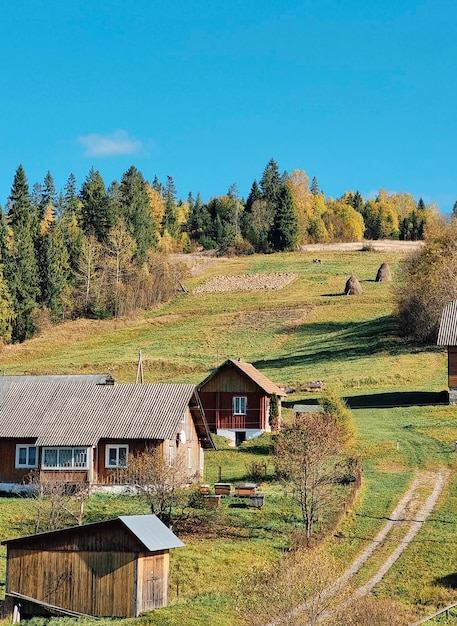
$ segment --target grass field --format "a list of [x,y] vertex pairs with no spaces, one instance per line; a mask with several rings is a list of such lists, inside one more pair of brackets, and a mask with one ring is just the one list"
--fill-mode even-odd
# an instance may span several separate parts
[[[109,321],[77,321],[64,324],[22,345],[4,346],[1,351],[1,367],[5,373],[66,373],[111,371],[118,382],[135,382],[138,350],[142,350],[146,382],[199,382],[219,363],[228,357],[249,360],[274,381],[295,391],[288,396],[284,413],[287,420],[294,403],[307,403],[318,396],[299,390],[306,382],[320,380],[339,387],[353,409],[358,432],[357,449],[364,459],[364,484],[355,507],[328,546],[344,567],[375,534],[408,485],[415,469],[449,466],[452,480],[429,521],[374,593],[392,598],[401,606],[410,607],[419,617],[457,599],[457,557],[454,534],[457,512],[457,481],[454,442],[457,438],[456,409],[442,404],[438,393],[447,387],[447,359],[442,348],[416,346],[399,337],[394,316],[395,290],[399,288],[401,252],[318,252],[323,264],[312,264],[313,253],[270,255],[221,260],[208,265],[185,281],[188,292],[137,319]],[[226,504],[211,522],[207,538],[185,534],[186,548],[172,553],[170,607],[137,620],[162,626],[219,624],[223,626],[241,624],[232,599],[238,579],[256,564],[279,559],[299,521],[291,497],[272,481],[273,467],[266,442],[263,446],[244,446],[237,450],[223,449],[206,455],[206,480],[214,482],[221,471],[223,480],[240,480],[254,460],[265,464],[266,505],[262,511],[230,510]],[[192,289],[205,280],[222,274],[265,273],[296,272],[297,279],[280,291],[192,294]],[[19,534],[26,504],[11,499],[2,501],[0,520],[3,538]],[[144,506],[139,502],[98,498],[88,509],[88,516],[110,516]],[[363,286],[363,294],[355,298],[342,295],[348,275],[355,274]],[[384,260],[391,265],[394,283],[374,283],[377,269]],[[0,581],[4,581],[4,559],[0,561]],[[224,525],[234,531],[226,537],[220,530]]]

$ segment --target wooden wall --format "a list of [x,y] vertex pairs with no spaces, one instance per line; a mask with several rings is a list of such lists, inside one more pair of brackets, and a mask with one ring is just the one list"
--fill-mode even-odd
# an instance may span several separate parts
[[27,468],[19,469],[15,469],[16,443],[28,444],[34,442],[34,440],[25,440],[2,439],[0,442],[0,482],[13,483],[21,484],[30,473],[32,470]]
[[[215,432],[218,429],[268,429],[268,419],[266,412],[267,398],[257,389],[253,392],[245,392],[237,390],[236,392],[208,392],[205,387],[205,391],[200,391],[200,397],[210,429]],[[233,415],[233,397],[238,395],[244,395],[247,399],[247,415]]]
[[242,393],[255,392],[259,389],[258,385],[247,376],[232,366],[233,367],[226,366],[225,368],[215,373],[199,391],[201,397],[201,391],[210,392],[225,392]]
[[448,346],[448,384],[449,388],[457,388],[457,346]]
[[7,593],[16,592],[49,604],[78,612],[96,616],[121,617],[135,617],[141,612],[166,606],[168,598],[168,580],[169,558],[168,551],[138,555],[138,552],[74,550],[72,551],[40,550],[11,547],[8,551],[8,574]]

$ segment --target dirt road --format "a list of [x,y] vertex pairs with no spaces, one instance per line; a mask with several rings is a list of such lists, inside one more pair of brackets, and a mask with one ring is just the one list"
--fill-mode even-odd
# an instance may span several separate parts
[[[320,614],[314,623],[321,623],[328,619],[342,608],[357,599],[371,592],[377,583],[380,582],[411,542],[429,516],[436,504],[449,476],[449,471],[444,467],[435,472],[425,471],[418,471],[412,483],[388,518],[386,522],[377,535],[334,584],[319,594],[319,598],[312,598],[302,605],[295,608],[282,620],[278,620],[266,626],[279,626],[287,623],[287,619],[297,616],[319,601],[321,608],[315,607]],[[356,589],[351,595],[351,600],[347,601],[347,590],[350,579],[356,574],[362,571],[365,566],[369,567],[376,552],[381,547],[387,547],[391,550],[387,558],[378,566],[375,574],[362,586]]]

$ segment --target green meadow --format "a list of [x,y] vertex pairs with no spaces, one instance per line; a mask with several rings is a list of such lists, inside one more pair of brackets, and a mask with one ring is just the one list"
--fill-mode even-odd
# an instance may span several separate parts
[[[320,265],[311,262],[316,253],[271,254],[211,261],[184,281],[187,292],[138,318],[109,321],[68,321],[21,345],[1,347],[1,369],[6,373],[85,373],[110,371],[118,382],[135,382],[138,352],[142,351],[145,382],[201,382],[216,365],[231,357],[249,361],[278,384],[290,389],[283,413],[285,421],[291,417],[293,404],[317,401],[318,395],[303,390],[308,382],[318,380],[338,388],[352,408],[357,428],[357,453],[363,458],[364,482],[355,504],[336,532],[326,538],[326,544],[344,568],[373,538],[408,486],[416,469],[435,469],[444,465],[450,469],[450,481],[431,517],[375,591],[376,597],[388,597],[420,618],[457,599],[457,552],[454,539],[457,513],[457,454],[453,445],[457,437],[457,409],[444,404],[447,384],[447,356],[440,347],[415,345],[400,337],[394,315],[396,291],[401,289],[401,253],[319,251]],[[235,601],[240,579],[256,566],[279,560],[283,551],[289,549],[301,524],[296,506],[285,486],[275,482],[269,435],[234,450],[218,440],[220,450],[206,454],[205,478],[208,482],[241,480],[249,476],[254,464],[264,467],[261,491],[267,495],[263,510],[233,508],[225,501],[218,510],[199,513],[194,519],[195,528],[183,527],[182,534],[186,547],[171,553],[170,607],[131,621],[162,626],[218,624],[222,626],[242,624]],[[195,294],[191,291],[202,282],[221,274],[292,272],[297,275],[294,281],[278,291]],[[87,520],[110,517],[123,513],[148,511],[141,499],[98,496],[88,501]],[[1,538],[20,535],[28,512],[28,500],[2,499],[0,510]],[[343,296],[346,280],[352,273],[361,281],[363,295]],[[374,279],[382,261],[390,264],[394,279],[392,283],[376,283]],[[4,551],[0,563],[0,585],[5,585]],[[44,620],[31,620],[39,626]]]

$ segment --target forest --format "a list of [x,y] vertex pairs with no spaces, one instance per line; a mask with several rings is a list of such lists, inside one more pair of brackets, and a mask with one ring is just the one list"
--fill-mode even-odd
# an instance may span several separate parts
[[106,185],[99,171],[91,168],[79,190],[74,175],[70,174],[63,191],[57,192],[50,172],[30,189],[22,164],[17,168],[5,208],[0,215],[0,340],[7,343],[24,341],[46,325],[80,317],[97,319],[123,316],[147,309],[173,296],[182,286],[183,269],[169,257],[171,253],[212,250],[227,255],[280,252],[296,249],[305,244],[388,238],[406,240],[422,240],[427,223],[432,221],[437,212],[435,205],[428,205],[407,193],[390,194],[381,189],[376,198],[365,200],[359,192],[347,191],[339,198],[326,197],[315,176],[310,182],[305,170],[281,173],[275,160],[270,159],[259,180],[254,180],[247,199],[240,198],[235,184],[226,193],[203,202],[199,193],[179,200],[172,176],[163,183],[156,178],[150,183],[134,165],[119,180]]

